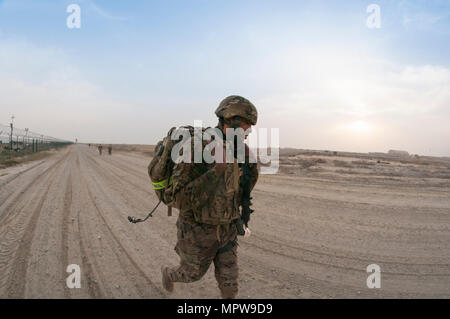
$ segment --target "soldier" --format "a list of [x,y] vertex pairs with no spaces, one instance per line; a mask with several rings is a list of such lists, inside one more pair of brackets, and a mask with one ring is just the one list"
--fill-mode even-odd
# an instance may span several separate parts
[[[174,282],[190,283],[201,279],[213,261],[215,268],[215,275],[222,297],[227,299],[236,297],[238,289],[237,239],[239,219],[243,217],[239,210],[243,193],[242,184],[238,183],[244,167],[249,167],[247,176],[250,180],[250,191],[254,186],[258,177],[257,163],[248,164],[249,152],[248,148],[245,144],[246,156],[246,164],[230,163],[225,163],[225,150],[222,163],[217,162],[203,174],[188,183],[174,195],[177,202],[186,203],[185,208],[181,205],[180,211],[177,222],[177,243],[175,249],[180,258],[180,265],[176,267],[162,267],[162,282],[165,289],[171,293],[174,288]],[[246,130],[257,123],[257,111],[254,105],[245,98],[238,96],[230,96],[223,100],[215,112],[219,120],[217,128],[221,130],[224,137],[227,128],[242,128]],[[199,164],[193,163],[182,163],[175,165],[172,176],[191,176],[200,169]],[[249,216],[244,222],[248,222]]]
[[99,155],[102,155],[102,150],[103,146],[101,145],[98,146]]
[[111,155],[112,153],[112,145],[109,145],[108,148],[108,154]]

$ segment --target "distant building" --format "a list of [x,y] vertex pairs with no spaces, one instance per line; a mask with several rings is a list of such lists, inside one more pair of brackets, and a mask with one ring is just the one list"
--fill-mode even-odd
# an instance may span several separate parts
[[408,157],[409,155],[410,154],[406,151],[398,150],[389,150],[388,153],[388,155],[395,156],[404,157]]

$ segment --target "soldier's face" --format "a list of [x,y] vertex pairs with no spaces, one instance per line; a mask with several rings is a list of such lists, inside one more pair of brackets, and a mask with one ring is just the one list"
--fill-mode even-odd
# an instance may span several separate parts
[[[249,134],[251,133],[251,129],[252,125],[246,121],[244,120],[240,120],[239,123],[239,128],[241,128],[243,129],[245,133],[249,133],[245,135],[245,139],[247,139],[248,135]],[[226,124],[224,124],[224,128],[225,130],[230,127]]]
[[240,120],[240,124],[239,126],[245,130],[243,131],[247,131],[249,128],[250,130],[252,125],[249,123],[243,120],[241,122]]

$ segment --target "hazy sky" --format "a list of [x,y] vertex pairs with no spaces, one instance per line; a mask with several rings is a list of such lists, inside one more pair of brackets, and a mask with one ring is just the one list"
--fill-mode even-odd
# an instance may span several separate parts
[[[87,142],[135,143],[155,144],[171,127],[201,120],[207,125],[216,125],[214,111],[221,99],[233,93],[249,98],[257,107],[260,115],[257,128],[280,128],[280,146],[287,147],[357,151],[386,151],[390,149],[403,149],[412,153],[450,156],[450,1],[311,1],[217,0],[149,1],[110,1],[0,0],[0,124],[8,124],[13,113],[16,126],[56,137]],[[66,24],[68,4],[77,3],[81,9],[81,29],[69,29]],[[380,6],[381,28],[367,28],[366,21],[370,14],[365,11],[372,2]]]

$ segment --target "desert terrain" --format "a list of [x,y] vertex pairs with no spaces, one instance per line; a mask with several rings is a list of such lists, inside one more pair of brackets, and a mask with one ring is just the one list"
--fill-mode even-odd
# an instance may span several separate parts
[[[255,212],[250,222],[252,237],[239,239],[240,298],[450,298],[450,160],[445,158],[364,156],[330,152],[282,152],[279,174],[261,176],[252,194]],[[202,280],[191,284],[175,284],[175,293],[169,294],[161,286],[160,265],[178,265],[178,257],[175,252],[177,209],[170,218],[162,205],[146,223],[130,224],[126,216],[143,217],[158,203],[146,171],[151,158],[151,147],[114,147],[112,155],[99,155],[96,148],[78,144],[59,149],[46,158],[0,170],[0,298],[218,298],[219,294],[212,266]],[[66,285],[66,267],[75,263],[81,268],[81,288],[68,289]],[[368,289],[366,267],[375,263],[381,267],[381,288]]]

